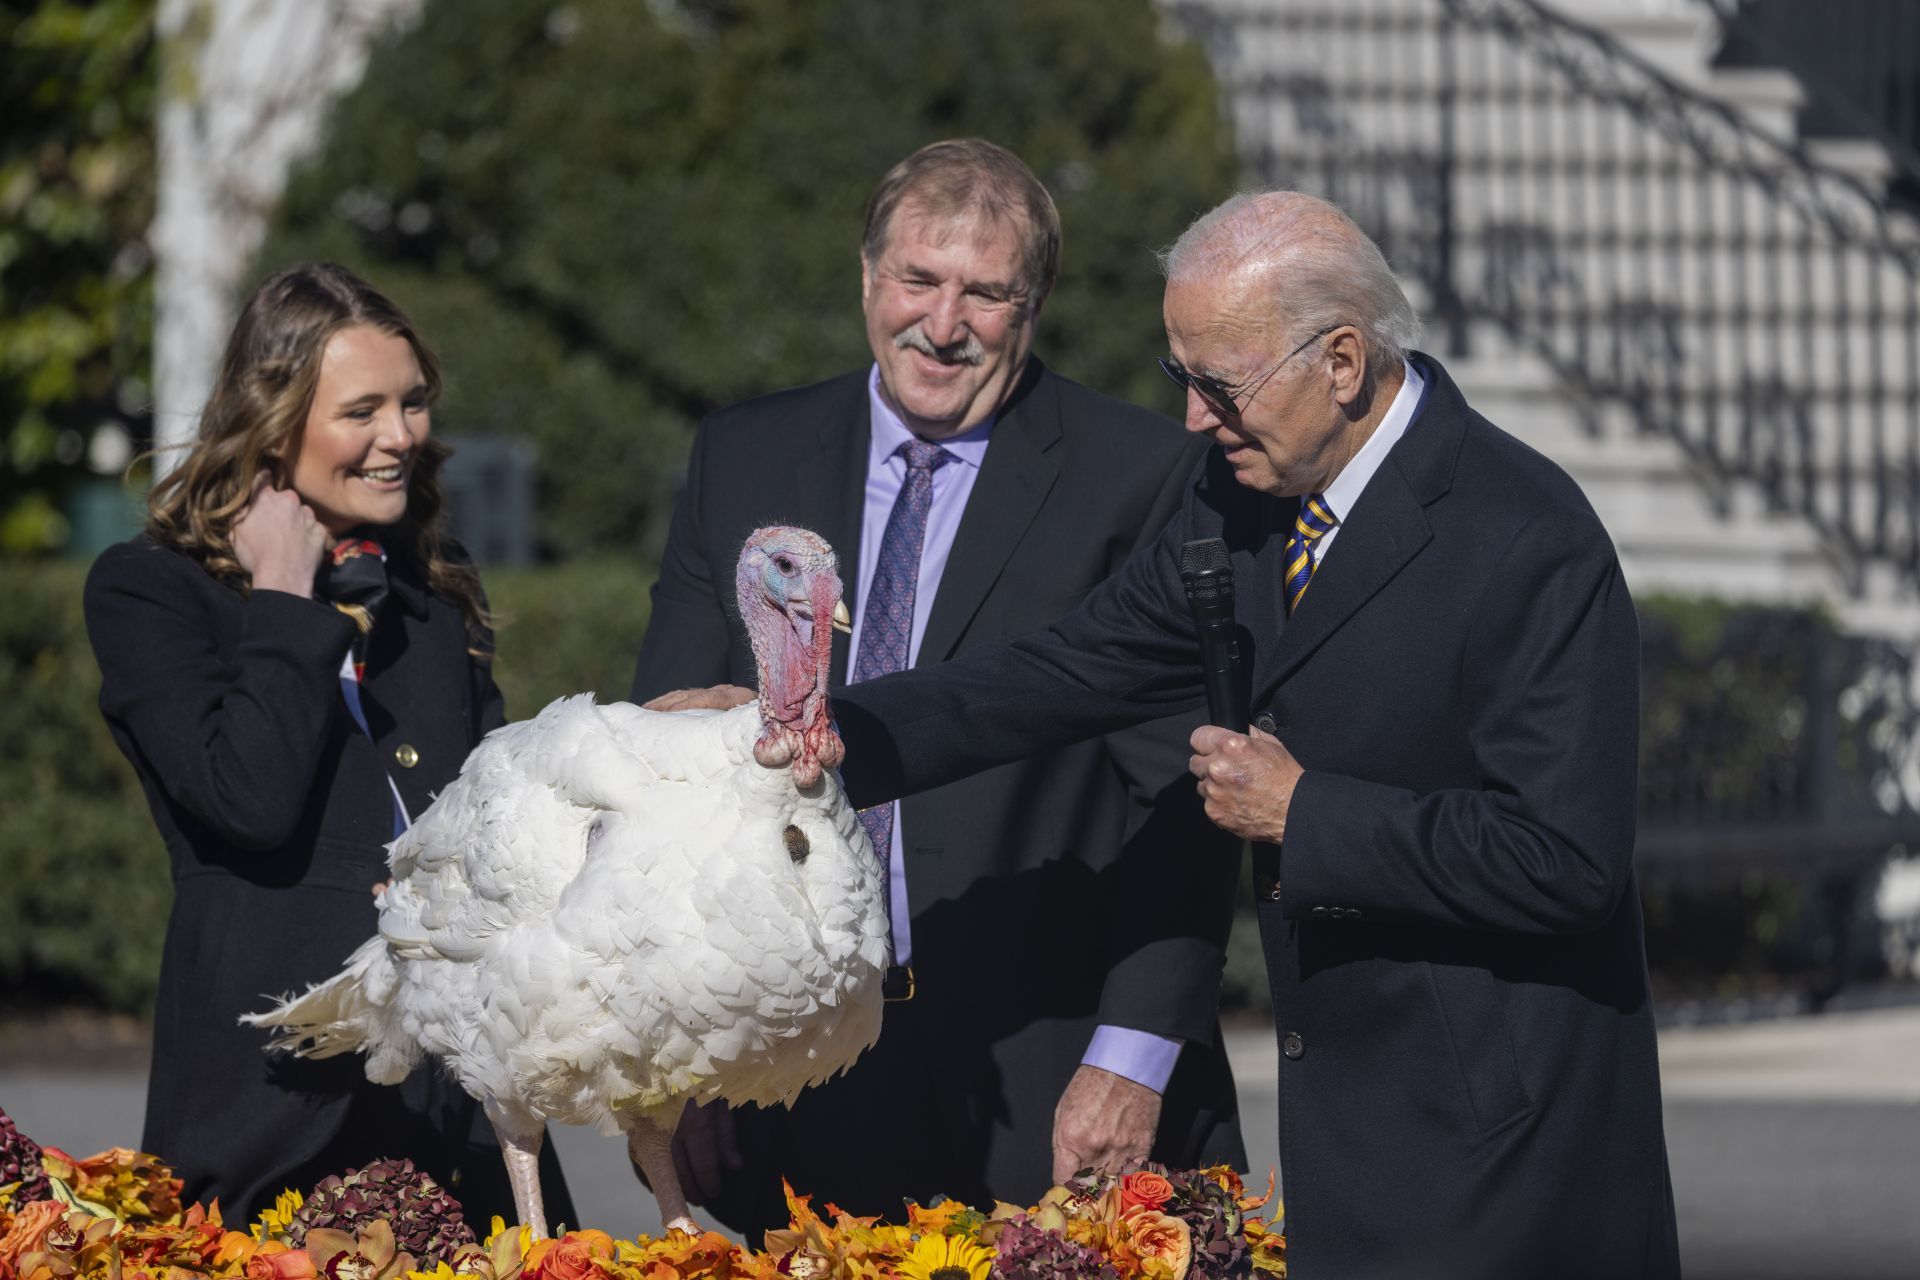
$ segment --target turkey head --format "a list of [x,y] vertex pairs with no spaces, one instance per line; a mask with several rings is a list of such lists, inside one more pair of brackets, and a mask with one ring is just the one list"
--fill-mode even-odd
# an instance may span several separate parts
[[823,768],[837,767],[843,757],[843,745],[832,727],[827,695],[833,629],[848,629],[835,553],[824,539],[801,528],[776,526],[756,530],[743,545],[736,572],[737,602],[754,652],[759,678],[759,706],[764,727],[754,746],[754,760],[769,769],[791,764],[794,784],[802,789],[817,785]]

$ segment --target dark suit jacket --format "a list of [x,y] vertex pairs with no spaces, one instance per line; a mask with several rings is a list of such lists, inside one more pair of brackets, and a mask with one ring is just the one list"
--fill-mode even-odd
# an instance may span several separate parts
[[[457,773],[469,749],[505,716],[489,667],[468,657],[468,633],[458,607],[429,594],[417,574],[397,559],[391,562],[391,599],[372,635],[361,699],[378,744],[361,733],[346,710],[338,675],[354,629],[350,619],[323,603],[269,590],[247,594],[210,576],[192,559],[141,537],[103,552],[86,582],[84,613],[102,676],[101,706],[113,736],[138,773],[171,862],[175,896],[162,957],[143,1146],[175,1166],[191,1199],[219,1198],[229,1221],[247,1221],[286,1187],[307,1191],[321,1178],[382,1157],[409,1157],[449,1187],[479,1231],[496,1212],[512,1218],[512,1197],[489,1128],[470,1099],[428,1067],[397,1089],[369,1084],[360,1055],[311,1062],[263,1052],[268,1032],[239,1025],[238,1017],[330,977],[377,926],[372,886],[384,880],[393,819],[387,772],[416,816]],[[550,1158],[542,1172],[547,1196],[567,1195]],[[394,754],[403,743],[418,751],[417,765],[401,768]],[[571,1205],[549,1214],[571,1222]]]
[[1292,799],[1284,848],[1255,846],[1256,889],[1280,1040],[1281,1151],[1291,1260],[1302,1275],[1353,1278],[1672,1276],[1679,1272],[1639,905],[1632,868],[1637,734],[1637,637],[1634,613],[1607,534],[1566,474],[1471,411],[1437,362],[1416,356],[1428,383],[1423,407],[1355,503],[1293,618],[1283,606],[1283,550],[1298,504],[1242,489],[1217,453],[1209,455],[1178,516],[1151,547],[1053,629],[938,669],[855,686],[838,698],[852,799],[865,805],[1194,700],[1199,694],[1177,564],[1185,540],[1217,536],[1229,543],[1252,670],[1254,709],[1307,769]]
[[[900,1195],[1035,1198],[1049,1185],[1052,1111],[1100,1022],[1187,1040],[1165,1100],[1158,1154],[1171,1162],[1244,1161],[1230,1075],[1217,1042],[1217,995],[1240,847],[1202,816],[1184,775],[1190,716],[1010,765],[910,799],[902,808],[918,995],[888,1008],[880,1044],[843,1078],[805,1095],[788,1115],[740,1113],[759,1155],[717,1209],[731,1223],[785,1222],[777,1177],[857,1212],[897,1214]],[[1171,516],[1202,443],[1161,417],[1090,391],[1032,362],[994,430],[927,622],[919,667],[1040,627],[1065,613]],[[769,396],[716,413],[699,430],[666,550],[633,691],[639,701],[671,688],[754,682],[754,666],[733,600],[733,562],[753,528],[782,522],[815,529],[839,550],[848,600],[853,600],[870,436],[867,372]],[[846,639],[836,639],[834,677],[847,673]]]

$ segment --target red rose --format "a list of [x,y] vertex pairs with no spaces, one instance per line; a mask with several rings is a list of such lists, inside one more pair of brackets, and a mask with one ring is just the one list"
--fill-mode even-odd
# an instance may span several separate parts
[[1140,1170],[1125,1176],[1120,1183],[1121,1209],[1123,1214],[1136,1207],[1158,1210],[1173,1195],[1173,1189],[1167,1178],[1158,1173],[1147,1170]]

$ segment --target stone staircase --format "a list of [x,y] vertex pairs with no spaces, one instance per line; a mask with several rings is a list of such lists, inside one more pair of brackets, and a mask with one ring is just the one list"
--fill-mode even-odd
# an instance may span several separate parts
[[1479,409],[1568,468],[1606,522],[1634,590],[1826,606],[1851,630],[1911,641],[1920,630],[1920,231],[1878,196],[1893,162],[1875,142],[1798,142],[1793,121],[1806,91],[1788,72],[1713,67],[1719,19],[1692,0],[1202,0],[1168,8],[1210,50],[1249,163],[1269,182],[1329,194],[1380,240],[1429,324],[1427,341]]

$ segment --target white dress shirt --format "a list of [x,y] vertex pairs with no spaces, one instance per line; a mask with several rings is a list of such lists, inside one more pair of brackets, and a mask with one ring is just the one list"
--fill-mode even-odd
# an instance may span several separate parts
[[1426,384],[1412,364],[1403,360],[1404,381],[1387,412],[1370,437],[1322,494],[1323,504],[1336,521],[1335,525],[1319,537],[1313,548],[1316,571],[1327,555],[1354,504],[1393,446],[1404,434],[1420,402]]

